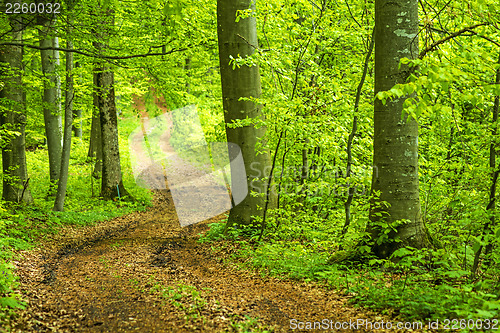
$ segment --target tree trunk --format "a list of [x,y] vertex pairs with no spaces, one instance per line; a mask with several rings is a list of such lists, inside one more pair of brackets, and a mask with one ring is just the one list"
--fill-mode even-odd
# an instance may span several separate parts
[[102,163],[102,179],[101,196],[105,199],[113,199],[117,197],[126,197],[128,194],[124,187],[122,180],[119,149],[117,115],[116,111],[114,85],[114,74],[109,67],[105,67],[103,72],[98,73],[98,81],[100,92],[99,96],[100,116],[101,129],[102,149],[103,162]]
[[186,90],[187,94],[190,94],[191,92],[191,82],[190,84],[191,78],[191,72],[192,66],[191,61],[191,57],[187,57],[185,60],[184,70],[186,71],[187,77],[186,86]]
[[[27,170],[25,150],[25,132],[26,120],[25,97],[22,85],[22,71],[23,49],[18,46],[3,46],[0,50],[0,58],[1,78],[4,84],[0,94],[1,111],[0,118],[2,137],[3,141],[2,150],[3,192],[2,198],[7,201],[31,203],[33,200],[29,187],[29,179],[27,174]],[[22,24],[19,17],[9,17],[12,30],[11,34],[13,42],[20,43],[22,39]],[[8,131],[14,131],[18,134],[13,134],[5,133]]]
[[[265,195],[267,186],[265,170],[269,170],[271,162],[268,150],[257,154],[256,147],[257,142],[264,137],[266,130],[264,126],[257,128],[251,125],[231,129],[228,125],[239,119],[262,119],[262,105],[249,100],[239,100],[243,98],[261,98],[261,85],[258,65],[252,66],[237,66],[233,69],[230,59],[240,57],[245,58],[253,54],[258,44],[256,26],[256,19],[252,16],[240,19],[236,23],[236,18],[240,11],[251,9],[255,10],[255,2],[251,0],[217,0],[218,40],[224,114],[226,126],[227,141],[239,145],[245,164],[247,179],[247,184],[241,184],[248,186],[249,194],[241,203],[231,209],[227,226],[234,224],[250,224],[253,216],[262,216],[266,199]],[[234,182],[239,170],[231,169],[233,191],[237,186]],[[250,194],[256,192],[257,196]]]
[[99,94],[98,73],[103,69],[95,67],[93,73],[93,108],[91,128],[91,133],[88,157],[96,158],[92,175],[94,178],[99,179],[101,175],[102,171],[102,149],[101,126],[100,117]]
[[[81,139],[83,135],[83,131],[82,126],[83,126],[81,116],[82,118],[82,110],[79,108],[73,108],[73,124],[72,128],[74,137],[77,137]],[[78,62],[75,63],[75,68],[79,68],[80,66]],[[81,79],[81,74],[80,77]]]
[[[66,52],[66,82],[65,105],[64,139],[60,167],[60,177],[58,183],[56,197],[53,209],[55,211],[63,211],[67,187],[71,146],[71,139],[73,123],[73,105],[74,95],[73,72],[73,52]],[[73,22],[71,15],[72,8],[68,8],[69,14],[68,12],[67,45],[67,49],[73,49],[73,44],[71,40],[70,41]],[[71,1],[68,5],[73,3]]]
[[307,138],[303,140],[305,147],[301,151],[302,163],[299,168],[301,171],[299,182],[300,186],[300,190],[297,197],[297,202],[303,206],[304,202],[307,197],[308,193],[307,186],[306,182],[309,176],[309,148],[308,148],[310,140]]
[[[492,114],[492,142],[490,145],[489,166],[492,171],[492,178],[489,196],[489,201],[486,209],[490,214],[490,219],[485,223],[481,237],[481,242],[485,242],[485,237],[495,229],[496,221],[495,217],[496,199],[496,190],[500,169],[496,164],[496,142],[498,121],[500,109],[500,96],[494,96],[494,102]],[[475,253],[473,265],[471,271],[472,278],[476,275],[477,270],[479,266],[480,257],[484,246],[481,244]],[[493,243],[490,239],[486,244],[485,254],[487,255],[492,251]],[[500,85],[500,68],[496,69],[495,84]],[[497,63],[500,64],[500,55]]]
[[[99,66],[99,70],[95,72],[97,81],[97,101],[99,108],[99,116],[101,132],[102,164],[102,177],[101,196],[106,200],[130,196],[123,185],[120,161],[117,113],[115,101],[114,78],[114,74],[109,65],[102,63]],[[104,43],[96,43],[98,53],[103,53],[106,47],[106,42],[108,38],[108,30],[107,26],[114,24],[113,10],[109,8],[103,14],[103,20],[98,28],[97,33]]]
[[[374,32],[372,35],[364,63],[362,76],[359,84],[358,85],[355,100],[353,121],[350,135],[348,137],[346,150],[347,154],[346,173],[345,178],[350,179],[352,168],[352,144],[358,128],[358,120],[359,104],[361,97],[362,90],[366,77],[371,56],[372,55],[375,41],[374,38]],[[351,220],[351,205],[356,187],[351,185],[348,181],[347,199],[344,204],[345,212],[345,222],[342,230],[340,239],[342,241],[348,230]]]
[[[401,118],[405,98],[388,100],[385,106],[379,99],[375,99],[374,112],[374,167],[372,181],[372,193],[380,192],[380,197],[373,199],[370,210],[370,223],[368,228],[375,242],[373,251],[378,257],[387,258],[398,248],[405,246],[420,248],[430,246],[428,234],[422,221],[419,194],[418,169],[418,124],[414,119],[408,120]],[[409,71],[407,66],[398,67],[401,57],[413,59],[418,56],[418,0],[376,0],[375,5],[375,93],[389,90],[396,84],[405,82]],[[382,239],[387,228],[384,223],[391,224],[397,221],[404,221],[397,228],[397,232],[390,232],[387,240]],[[388,206],[382,202],[388,202]]]
[[[49,50],[40,50],[41,58],[42,70],[44,78],[43,109],[49,159],[49,168],[50,184],[49,195],[53,192],[54,186],[57,182],[59,178],[62,144],[62,127],[60,89],[60,78],[56,71],[59,64],[59,51]],[[54,28],[55,18],[47,18],[39,17],[40,24],[43,26],[39,31],[40,47],[56,47],[58,42],[56,37],[52,37]]]

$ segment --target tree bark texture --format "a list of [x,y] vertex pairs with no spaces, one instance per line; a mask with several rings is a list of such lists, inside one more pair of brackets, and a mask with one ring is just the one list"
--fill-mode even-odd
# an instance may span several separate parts
[[[495,229],[496,221],[495,217],[496,203],[496,189],[500,170],[496,163],[497,154],[496,150],[497,143],[494,141],[497,136],[497,126],[500,109],[500,96],[494,96],[494,101],[492,113],[492,142],[490,145],[489,166],[492,171],[491,182],[489,197],[489,201],[486,210],[490,212],[491,215],[489,220],[485,223],[481,237],[481,242],[485,242],[485,237]],[[481,244],[475,253],[473,265],[471,271],[472,278],[475,276],[479,265],[481,254],[484,246]],[[491,240],[486,243],[485,255],[487,255],[492,251],[493,245],[493,241]],[[500,85],[500,68],[496,69],[495,84]],[[500,55],[497,63],[500,64]]]
[[[114,79],[114,73],[109,65],[104,63],[100,63],[98,69],[95,73],[97,98],[97,103],[99,107],[99,117],[101,132],[102,166],[101,191],[101,196],[107,200],[129,196],[123,184],[122,179],[118,132],[117,113],[115,100]],[[102,10],[102,20],[97,28],[96,34],[103,42],[94,44],[100,54],[105,50],[109,36],[109,27],[114,24],[113,10],[109,8]]]
[[[73,70],[73,53],[67,51],[66,56],[66,81],[65,104],[65,112],[64,133],[62,153],[60,167],[60,177],[58,183],[56,196],[53,209],[55,211],[64,211],[64,203],[66,195],[69,170],[69,164],[71,148],[71,141],[73,122],[73,109],[74,93]],[[69,22],[67,30],[68,33],[67,48],[72,50],[73,46],[72,40],[68,40],[71,36],[73,21],[68,13],[68,20]]]
[[[257,142],[265,136],[266,127],[256,127],[252,125],[234,128],[227,127],[235,120],[248,118],[255,119],[263,118],[261,105],[249,100],[241,100],[241,98],[261,98],[261,85],[258,65],[250,66],[233,67],[230,63],[231,57],[236,58],[240,57],[245,58],[252,55],[258,45],[256,26],[256,20],[253,16],[241,18],[236,22],[238,12],[250,9],[255,10],[255,2],[251,0],[217,0],[218,41],[224,113],[226,128],[227,141],[239,145],[245,164],[249,194],[241,203],[231,209],[228,225],[237,224],[250,224],[253,216],[262,216],[266,198],[266,176],[263,170],[269,170],[271,163],[269,152],[265,151],[258,154],[256,148]],[[232,169],[233,189],[237,171]],[[259,195],[253,196],[250,192],[254,191]]]
[[127,196],[128,194],[123,185],[122,179],[118,137],[118,129],[114,87],[114,74],[109,67],[105,67],[103,72],[98,73],[100,117],[102,148],[102,179],[101,196],[105,199],[112,199],[119,197]]
[[[77,137],[81,139],[83,135],[83,125],[81,117],[82,117],[82,110],[79,108],[73,108],[73,126],[72,126],[74,137]],[[80,67],[79,63],[77,61],[74,66],[76,68]],[[80,77],[81,79],[81,74]]]
[[98,73],[102,71],[102,68],[94,68],[93,75],[93,85],[94,89],[93,94],[93,108],[91,128],[91,132],[89,149],[88,156],[92,158],[94,157],[96,158],[92,175],[94,178],[99,179],[101,175],[102,171],[102,146],[101,129],[100,114],[98,80]]
[[[25,135],[26,118],[25,99],[22,84],[22,69],[23,51],[21,47],[17,46],[3,46],[0,50],[0,76],[4,84],[0,92],[0,122],[3,128],[2,131],[16,132],[18,133],[2,133],[2,160],[3,182],[3,191],[2,198],[7,201],[31,203],[33,200],[29,187],[29,181],[27,173]],[[13,42],[20,42],[22,39],[22,24],[19,17],[10,17],[10,23],[12,30],[11,34]]]
[[[414,120],[402,119],[403,104],[406,98],[387,100],[385,106],[380,99],[375,99],[374,112],[374,167],[372,181],[372,193],[380,190],[380,197],[371,202],[369,230],[376,241],[384,232],[376,223],[381,222],[392,223],[396,221],[405,220],[396,231],[389,234],[389,240],[381,243],[375,242],[373,250],[376,255],[382,258],[389,257],[398,247],[409,246],[420,248],[429,246],[430,242],[422,220],[419,196],[418,167],[418,123]],[[389,90],[396,84],[405,82],[409,74],[408,66],[399,67],[400,59],[404,57],[414,59],[418,57],[418,0],[376,0],[375,5],[375,96],[378,92]],[[381,202],[387,202],[389,206],[385,206]]]
[[[60,78],[56,68],[59,67],[59,52],[54,50],[40,50],[41,58],[42,70],[44,77],[43,102],[43,109],[49,159],[49,171],[51,187],[55,185],[59,178],[62,144],[62,126],[61,109],[60,86]],[[49,18],[39,17],[39,22],[43,25],[39,32],[40,47],[57,47],[57,38],[53,36],[54,32],[54,24],[55,18]]]

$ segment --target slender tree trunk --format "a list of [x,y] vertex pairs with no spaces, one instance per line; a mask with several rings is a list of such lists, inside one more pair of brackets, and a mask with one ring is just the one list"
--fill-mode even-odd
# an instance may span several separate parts
[[187,76],[186,89],[187,94],[190,94],[191,92],[191,82],[190,84],[191,76],[191,70],[192,66],[191,61],[191,57],[187,57],[185,60],[184,70],[187,72]]
[[[355,99],[354,110],[353,122],[351,132],[348,139],[346,150],[347,154],[346,173],[346,178],[349,179],[351,175],[352,169],[352,145],[357,129],[358,123],[359,101],[360,103],[362,89],[368,72],[368,66],[370,62],[370,58],[372,54],[374,46],[374,30],[373,32],[368,49],[368,52],[365,58],[362,76],[359,84],[357,88],[357,91]],[[351,221],[351,206],[355,191],[355,187],[348,183],[347,199],[344,204],[345,212],[345,222],[343,228],[341,232],[341,241],[347,232]]]
[[306,198],[308,194],[307,186],[306,182],[309,176],[309,149],[308,147],[310,142],[311,141],[307,138],[303,140],[305,147],[301,151],[302,163],[300,167],[300,181],[299,179],[300,186],[300,190],[297,197],[297,202],[303,205]]
[[[58,183],[56,197],[53,209],[55,211],[63,211],[66,194],[69,169],[69,165],[71,146],[71,139],[73,123],[73,106],[74,94],[73,71],[73,52],[66,52],[66,81],[65,104],[64,140],[63,144],[61,161],[60,166],[60,177]],[[67,48],[72,50],[73,46],[71,39],[73,21],[71,15],[72,7],[72,1],[68,1],[68,17],[67,40]]]
[[[44,81],[43,106],[45,129],[49,158],[49,166],[50,184],[49,194],[53,193],[53,189],[59,178],[62,144],[62,126],[61,109],[60,86],[60,78],[57,69],[59,65],[59,51],[49,50],[40,50],[41,56],[42,71],[45,78]],[[50,18],[46,18],[40,16],[39,21],[42,25],[42,29],[39,29],[40,47],[57,47],[58,41],[56,37],[50,36],[55,33],[54,30],[55,17]]]
[[[429,238],[421,217],[421,207],[419,197],[418,168],[418,123],[414,120],[401,119],[405,98],[391,99],[384,105],[379,99],[375,99],[374,114],[374,167],[372,181],[372,193],[380,192],[380,197],[373,199],[370,210],[370,224],[368,228],[375,242],[373,252],[382,259],[388,257],[398,248],[404,246],[419,248],[430,246]],[[408,66],[399,66],[401,57],[414,58],[418,57],[418,0],[376,0],[375,5],[375,94],[391,89],[395,84],[405,82],[408,76]],[[397,228],[397,232],[390,232],[388,240],[383,241],[382,237],[385,231],[382,223],[392,223],[398,221],[404,221]],[[397,237],[401,242],[396,242]]]
[[[96,71],[97,87],[97,101],[99,108],[99,113],[102,155],[102,177],[101,196],[107,200],[118,198],[129,197],[128,193],[123,185],[120,160],[118,133],[117,112],[115,100],[114,77],[114,73],[108,64],[101,63],[98,68],[101,70]],[[103,42],[95,44],[99,53],[103,53],[109,36],[108,27],[114,24],[113,10],[109,8],[102,15],[103,19],[97,31],[98,35]]]
[[123,185],[122,178],[119,149],[117,116],[115,103],[114,82],[114,74],[111,69],[105,67],[103,72],[98,74],[98,79],[100,91],[99,97],[102,149],[103,162],[102,165],[102,179],[101,196],[105,199],[112,199],[118,197],[122,197],[129,196]]
[[91,128],[91,133],[88,157],[95,158],[94,169],[92,175],[94,178],[99,179],[101,175],[102,171],[102,147],[101,128],[100,113],[99,96],[99,92],[98,73],[103,69],[95,67],[93,73],[93,108]]
[[[489,166],[492,171],[492,182],[490,187],[489,202],[486,208],[486,210],[490,212],[491,218],[484,224],[483,233],[480,240],[484,241],[485,236],[490,233],[494,229],[496,222],[495,218],[496,190],[498,178],[500,172],[500,168],[496,164],[496,142],[494,142],[497,135],[497,130],[500,107],[500,96],[496,95],[494,99],[494,103],[492,115],[492,139],[493,141],[490,145]],[[484,246],[481,244],[475,254],[471,275],[474,277],[479,266],[480,257]],[[493,243],[490,239],[486,246],[486,255],[491,252]],[[500,86],[500,68],[497,68],[495,83]],[[500,57],[499,55],[498,63],[500,64]]]
[[[83,130],[82,125],[83,127],[81,116],[82,118],[82,110],[79,108],[73,108],[73,124],[72,128],[74,137],[77,137],[81,139],[83,135]],[[80,66],[78,62],[75,63],[75,68],[79,68]]]
[[[33,200],[29,187],[29,179],[27,174],[27,170],[25,150],[25,135],[26,117],[25,98],[22,85],[22,71],[23,49],[17,46],[3,46],[0,50],[0,77],[4,84],[0,92],[0,105],[1,103],[0,123],[2,127],[2,138],[4,141],[2,148],[3,192],[2,198],[7,201],[31,203]],[[20,43],[22,39],[22,23],[20,17],[13,16],[9,18],[12,30],[11,35],[14,42]],[[8,131],[13,131],[19,134],[14,134],[4,133]]]
[[[319,179],[318,168],[321,156],[321,148],[320,146],[316,146],[313,151],[311,164],[309,173],[310,177],[314,177],[315,180]],[[319,205],[317,204],[313,204],[312,209],[312,211],[316,213],[320,211],[319,209],[318,211]]]
[[93,95],[92,112],[91,130],[90,137],[90,141],[89,148],[87,156],[91,158],[95,157],[97,152],[97,147],[100,146],[100,139],[98,145],[96,142],[97,138],[97,133],[100,133],[100,127],[97,123],[99,120],[99,112],[98,114],[99,108],[98,101],[97,78],[97,72],[98,70],[96,65],[94,65],[92,78],[93,76],[92,97]]
[[[304,185],[309,175],[309,148],[303,148],[302,151],[302,157],[301,176],[301,180],[299,184]],[[305,139],[305,145],[308,146],[309,144],[309,139]]]
[[[496,95],[494,100],[493,115],[493,136],[497,136],[498,132],[497,128],[498,124],[498,119],[500,111],[500,96]],[[490,147],[490,165],[495,168],[497,154],[496,153],[495,145],[493,143]],[[489,223],[485,227],[485,231],[489,232],[495,228],[497,221],[494,216],[492,216]],[[492,191],[490,191],[490,201],[494,201],[496,204],[496,181],[492,179]],[[485,253],[486,255],[490,254],[493,248],[494,243],[491,241],[485,246]],[[500,86],[500,68],[497,68],[496,75],[496,84]],[[490,209],[492,210],[492,215],[496,210],[495,204],[492,204]],[[497,171],[497,177],[500,172],[500,167]],[[500,56],[499,54],[498,64],[500,64]],[[495,188],[493,189],[494,184]]]
[[[264,137],[266,130],[265,126],[257,128],[252,125],[234,128],[230,128],[230,124],[239,119],[262,119],[262,106],[250,100],[240,100],[244,98],[261,98],[261,85],[258,65],[250,66],[233,67],[230,63],[231,57],[236,58],[240,56],[244,58],[252,55],[258,45],[256,26],[256,19],[252,16],[240,19],[236,23],[236,18],[239,13],[250,8],[255,10],[255,2],[251,0],[217,0],[218,41],[224,112],[226,127],[227,141],[239,145],[245,164],[249,194],[240,204],[232,208],[229,216],[228,225],[237,224],[250,224],[253,216],[262,216],[262,209],[265,205],[267,180],[264,171],[271,166],[270,156],[268,151],[257,153],[256,148],[257,142]],[[238,171],[231,168],[233,191],[235,187],[234,180]],[[258,195],[253,195],[249,192],[256,192]]]

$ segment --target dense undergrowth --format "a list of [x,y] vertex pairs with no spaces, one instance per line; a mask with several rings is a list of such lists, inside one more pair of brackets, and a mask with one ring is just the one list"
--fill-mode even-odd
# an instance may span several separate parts
[[16,293],[17,286],[15,273],[12,261],[20,256],[19,250],[30,249],[49,235],[57,232],[60,227],[69,225],[86,226],[129,213],[133,211],[140,211],[151,205],[151,192],[136,186],[129,162],[129,155],[126,138],[138,124],[135,115],[127,114],[119,121],[120,141],[120,149],[122,165],[123,180],[126,188],[135,200],[133,202],[127,201],[104,201],[100,199],[100,180],[92,177],[94,161],[87,157],[88,147],[88,140],[73,139],[72,153],[70,162],[68,186],[64,212],[53,212],[54,197],[47,197],[49,187],[48,156],[46,149],[32,149],[27,152],[28,173],[30,177],[30,188],[35,202],[31,205],[1,203],[0,208],[0,317],[9,316],[10,309],[25,306],[21,296]]
[[[215,223],[201,241],[213,241],[216,247],[235,248],[231,256],[247,268],[258,268],[263,274],[319,282],[348,296],[353,304],[367,307],[382,313],[415,321],[424,321],[449,318],[470,319],[497,319],[500,313],[500,285],[499,256],[496,250],[488,256],[482,256],[478,274],[472,278],[471,271],[477,246],[483,242],[479,237],[483,221],[490,217],[484,210],[485,198],[480,189],[488,188],[482,183],[476,184],[471,180],[475,174],[455,180],[456,174],[451,168],[442,177],[456,186],[450,190],[445,182],[437,182],[429,161],[443,159],[437,152],[430,155],[421,172],[426,225],[439,246],[432,250],[403,249],[396,252],[392,260],[381,260],[368,255],[369,247],[358,247],[365,255],[364,262],[328,264],[331,255],[353,247],[367,236],[365,230],[368,219],[368,191],[371,173],[361,167],[352,179],[359,187],[351,208],[352,220],[345,237],[341,235],[344,219],[345,180],[335,170],[314,179],[307,180],[303,187],[297,185],[296,167],[287,171],[278,178],[282,181],[282,208],[269,214],[263,239],[259,243],[260,228],[246,228],[230,231],[224,236],[225,223]],[[48,182],[48,162],[46,149],[33,149],[27,153],[31,190],[36,204],[29,206],[2,204],[0,212],[0,304],[3,308],[3,316],[9,315],[9,308],[23,307],[22,299],[16,295],[16,281],[12,263],[18,255],[18,250],[29,249],[48,234],[56,232],[61,225],[86,225],[142,209],[151,203],[150,192],[136,186],[131,171],[127,137],[138,125],[137,116],[130,110],[125,110],[119,123],[121,156],[124,183],[136,202],[106,202],[99,199],[100,182],[92,177],[93,162],[87,158],[88,140],[74,140],[65,210],[61,213],[52,212],[53,198],[47,198]],[[220,141],[223,132],[214,132],[221,119],[210,113],[217,108],[212,107],[199,113],[207,142]],[[500,233],[497,227],[492,244],[498,248]],[[422,146],[431,146],[424,135]],[[295,155],[291,165],[297,165],[299,159]],[[156,109],[150,100],[146,107]]]
[[[367,254],[362,262],[344,262],[337,264],[328,264],[332,254],[338,251],[338,237],[332,229],[328,230],[326,221],[316,221],[312,223],[298,223],[296,218],[282,221],[278,227],[275,223],[269,226],[267,236],[258,242],[259,231],[251,228],[231,230],[224,235],[225,223],[214,223],[208,232],[200,238],[200,242],[213,242],[213,247],[219,251],[226,249],[225,253],[231,253],[232,259],[246,268],[256,268],[264,275],[318,282],[349,296],[352,303],[372,309],[381,313],[411,321],[427,323],[431,320],[457,319],[492,320],[498,319],[500,312],[500,296],[499,274],[496,267],[481,272],[480,278],[470,278],[470,271],[464,270],[464,260],[470,264],[472,257],[464,257],[441,248],[430,250],[401,249],[389,260],[378,259]],[[296,232],[299,224],[300,231]]]

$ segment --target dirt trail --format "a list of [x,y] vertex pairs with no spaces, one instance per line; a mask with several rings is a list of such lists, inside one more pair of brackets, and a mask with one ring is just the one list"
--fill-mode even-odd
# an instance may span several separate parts
[[[372,321],[383,320],[374,315],[347,306],[345,297],[312,284],[261,277],[253,272],[241,271],[225,261],[226,252],[215,255],[210,245],[197,243],[198,233],[208,230],[207,223],[214,222],[217,218],[189,227],[181,229],[176,219],[174,207],[168,191],[158,192],[154,207],[145,212],[132,214],[85,228],[68,228],[42,247],[23,254],[24,259],[17,263],[22,292],[29,298],[29,307],[22,312],[14,324],[14,332],[191,332],[256,331],[255,327],[272,329],[276,332],[289,332],[291,318],[306,321],[322,320],[345,321],[368,318]],[[247,318],[259,318],[257,322]]]
[[[155,191],[155,205],[146,211],[127,215],[84,228],[66,228],[36,249],[22,253],[23,259],[15,263],[20,280],[20,291],[28,301],[28,309],[21,311],[9,329],[0,327],[0,331],[29,332],[260,332],[265,329],[277,332],[291,332],[290,320],[295,319],[302,322],[327,320],[346,322],[364,318],[373,322],[388,321],[383,317],[347,306],[347,297],[312,284],[261,277],[258,273],[239,270],[227,260],[227,251],[214,251],[211,244],[197,243],[198,235],[206,231],[210,222],[218,221],[220,216],[185,228],[180,228],[170,190]],[[140,109],[145,106],[137,100],[135,105]],[[350,332],[350,329],[340,330],[328,330]]]

